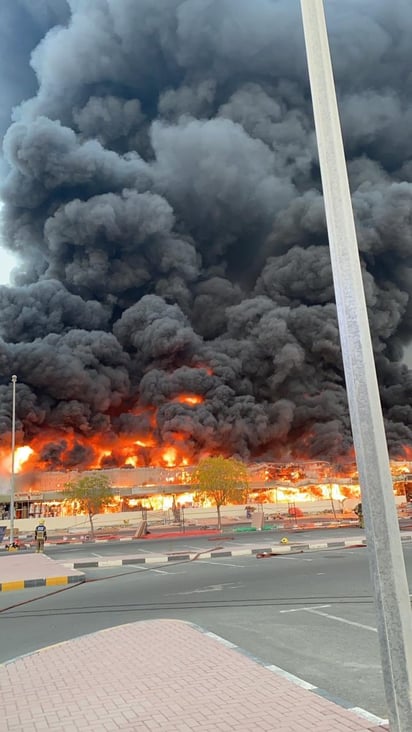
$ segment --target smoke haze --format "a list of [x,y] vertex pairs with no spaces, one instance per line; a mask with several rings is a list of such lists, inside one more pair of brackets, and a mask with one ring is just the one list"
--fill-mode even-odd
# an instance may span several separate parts
[[[2,188],[4,245],[21,260],[12,286],[0,286],[0,439],[9,440],[11,424],[11,374],[18,374],[17,421],[20,439],[27,443],[43,439],[42,461],[50,467],[87,466],[93,459],[88,440],[99,434],[112,451],[107,461],[116,463],[116,441],[129,435],[147,445],[136,450],[141,463],[150,461],[149,441],[182,449],[192,460],[212,450],[248,459],[340,458],[351,453],[351,438],[301,21],[299,0],[9,0],[3,0],[0,9],[0,127],[3,135]],[[329,0],[326,9],[370,319],[389,446],[394,458],[412,444],[412,373],[403,362],[412,333],[412,60],[411,56],[412,8],[407,0],[388,5],[387,0]],[[181,394],[200,396],[196,404],[178,400]]]

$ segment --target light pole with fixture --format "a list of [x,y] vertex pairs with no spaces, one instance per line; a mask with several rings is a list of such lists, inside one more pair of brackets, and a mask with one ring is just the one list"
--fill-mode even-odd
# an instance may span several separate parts
[[12,546],[14,539],[14,515],[15,511],[14,507],[15,501],[15,422],[16,400],[16,388],[17,376],[13,374],[11,378],[12,384],[12,429],[11,452],[11,471],[10,494],[10,523],[9,542]]
[[396,508],[368,318],[343,144],[324,11],[323,0],[301,0],[303,23],[325,208],[340,337],[353,438],[360,481],[367,542],[378,627],[384,684],[391,732],[412,732],[412,620],[408,584]]

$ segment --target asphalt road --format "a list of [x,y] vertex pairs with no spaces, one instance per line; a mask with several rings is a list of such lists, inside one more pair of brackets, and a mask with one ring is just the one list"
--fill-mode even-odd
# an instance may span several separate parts
[[[191,621],[235,643],[262,660],[272,663],[348,701],[382,717],[386,716],[366,548],[322,551],[259,560],[251,556],[177,563],[150,567],[134,566],[87,570],[88,583],[52,593],[44,588],[0,594],[0,629],[1,635],[0,660],[6,660],[41,647],[103,628],[141,619],[172,617]],[[410,582],[412,586],[412,545],[404,547]]]
[[161,539],[154,538],[130,541],[86,542],[82,544],[60,544],[47,547],[46,554],[56,560],[75,561],[83,557],[110,556],[119,556],[137,553],[158,554],[180,552],[209,551],[217,546],[221,546],[229,550],[254,543],[260,547],[270,546],[278,543],[282,537],[287,537],[291,543],[298,542],[330,541],[353,537],[358,538],[364,535],[363,530],[358,527],[342,529],[326,529],[305,531],[287,531],[283,529],[271,531],[216,535],[203,537],[182,535],[171,538]]

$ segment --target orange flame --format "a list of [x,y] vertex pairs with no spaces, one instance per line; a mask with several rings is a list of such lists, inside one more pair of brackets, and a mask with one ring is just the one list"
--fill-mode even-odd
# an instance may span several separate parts
[[204,399],[202,396],[194,394],[181,394],[173,399],[174,402],[183,403],[192,406],[203,403]]
[[23,446],[16,448],[14,455],[14,468],[16,473],[21,472],[25,463],[29,460],[30,456],[34,454],[34,450],[29,446]]
[[167,448],[162,454],[162,458],[165,464],[169,467],[175,467],[177,463],[177,453],[176,449],[171,447],[172,448]]

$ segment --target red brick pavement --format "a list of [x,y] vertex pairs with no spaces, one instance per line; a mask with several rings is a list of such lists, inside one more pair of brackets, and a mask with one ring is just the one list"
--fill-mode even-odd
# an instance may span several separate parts
[[123,625],[50,647],[7,663],[0,667],[0,726],[6,732],[77,732],[83,730],[98,732],[117,730],[145,732],[240,732],[357,732],[376,730],[376,723],[343,708],[275,673],[243,654],[190,624],[174,620],[152,620]]

